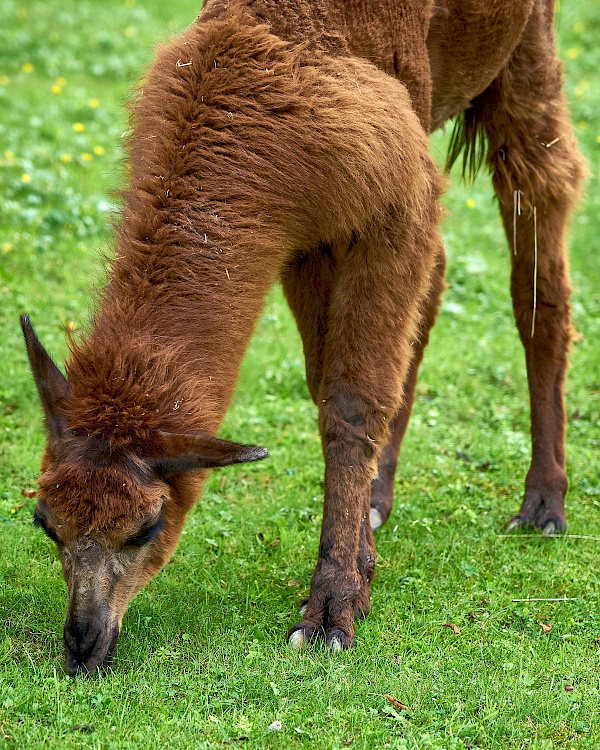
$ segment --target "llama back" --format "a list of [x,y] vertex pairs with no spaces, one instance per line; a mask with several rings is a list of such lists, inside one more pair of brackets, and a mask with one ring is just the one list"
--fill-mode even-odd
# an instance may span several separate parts
[[[163,238],[172,229],[169,214],[188,217],[192,236],[195,231],[229,243],[246,245],[248,231],[257,233],[255,247],[284,257],[292,250],[306,248],[356,230],[382,215],[390,205],[414,214],[432,189],[434,168],[427,152],[427,142],[403,85],[359,58],[332,57],[311,45],[289,45],[236,10],[228,18],[196,24],[171,45],[160,50],[142,88],[134,110],[133,171],[129,200],[150,202],[154,210],[148,225],[127,228],[143,238],[159,231]],[[180,226],[171,239],[180,246]],[[192,246],[199,238],[191,236]]]

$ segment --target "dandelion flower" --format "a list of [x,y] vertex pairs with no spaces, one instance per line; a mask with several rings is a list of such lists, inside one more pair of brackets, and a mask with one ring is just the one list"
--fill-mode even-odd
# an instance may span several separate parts
[[67,82],[67,80],[63,77],[59,77],[55,80],[55,84],[58,86],[62,87],[66,86]]
[[31,177],[29,174],[25,173],[21,175],[21,181],[26,184],[30,182],[32,178]]
[[582,22],[578,22],[574,24],[573,29],[575,32],[580,34],[584,32],[585,28],[585,24]]
[[468,200],[467,198],[466,205],[470,208],[474,208],[476,204],[475,205],[475,201],[471,198],[469,198]]
[[61,93],[62,92],[62,88],[58,85],[56,84],[52,86],[52,93],[56,94],[57,95]]
[[88,101],[88,105],[89,107],[94,109],[98,107],[99,105],[99,100],[96,98],[92,98]]
[[34,65],[30,63],[26,63],[22,65],[22,70],[26,73],[32,73],[34,69]]
[[600,143],[600,133],[596,138],[596,141],[599,145]]
[[7,150],[4,155],[7,160],[13,160],[15,155],[14,156],[14,152]]
[[570,48],[567,52],[567,58],[570,60],[576,60],[580,53],[578,49],[576,48]]
[[123,30],[123,34],[125,37],[130,38],[134,36],[136,32],[136,30],[132,27],[128,27]]
[[93,159],[93,155],[87,152],[83,152],[85,153],[82,153],[81,158],[85,161],[90,161]]
[[61,162],[66,163],[64,164],[71,162],[72,158],[69,154],[65,153],[64,153],[60,155],[60,158]]
[[83,123],[77,122],[78,123],[74,123],[72,127],[75,132],[80,133],[84,131],[85,130],[85,126]]
[[105,149],[101,146],[98,145],[93,148],[94,153],[99,156],[103,155],[105,153]]
[[2,244],[2,251],[5,252],[9,252],[13,249],[13,245],[11,243],[7,242],[6,242]]

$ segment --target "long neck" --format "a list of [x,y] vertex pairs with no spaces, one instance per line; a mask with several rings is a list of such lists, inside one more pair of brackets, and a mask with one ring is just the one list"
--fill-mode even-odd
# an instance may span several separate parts
[[[134,132],[130,147],[131,174],[118,231],[117,251],[90,338],[74,349],[67,370],[73,388],[67,411],[71,428],[103,435],[118,443],[144,441],[152,429],[204,430],[216,432],[231,398],[243,356],[268,291],[279,271],[278,234],[266,232],[261,210],[240,189],[235,160],[245,159],[219,123],[211,122],[216,108],[205,105],[204,98],[217,96],[206,81],[210,68],[205,60],[206,72],[186,77],[180,50],[164,49],[147,78],[133,115]],[[195,56],[203,46],[194,38]],[[197,69],[204,61],[195,59]],[[225,119],[228,112],[217,111]]]

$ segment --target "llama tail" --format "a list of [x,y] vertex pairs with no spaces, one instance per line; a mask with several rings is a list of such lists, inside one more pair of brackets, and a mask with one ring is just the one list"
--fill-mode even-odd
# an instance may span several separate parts
[[448,174],[462,153],[462,179],[467,182],[473,182],[485,162],[487,153],[487,143],[484,128],[484,93],[473,99],[470,106],[456,119],[450,140],[444,171]]

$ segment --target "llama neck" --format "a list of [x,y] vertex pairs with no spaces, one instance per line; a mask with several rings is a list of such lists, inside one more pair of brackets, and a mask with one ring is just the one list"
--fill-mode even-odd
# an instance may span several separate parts
[[[146,443],[152,431],[158,429],[187,432],[202,431],[217,432],[232,396],[241,362],[273,278],[263,267],[258,275],[246,258],[251,249],[221,242],[191,240],[176,232],[179,242],[158,244],[130,237],[136,222],[130,220],[122,230],[119,248],[93,329],[87,342],[74,348],[68,367],[68,377],[72,387],[68,410],[68,421],[71,429],[102,435],[115,444]],[[157,225],[157,234],[173,232],[173,225]]]

